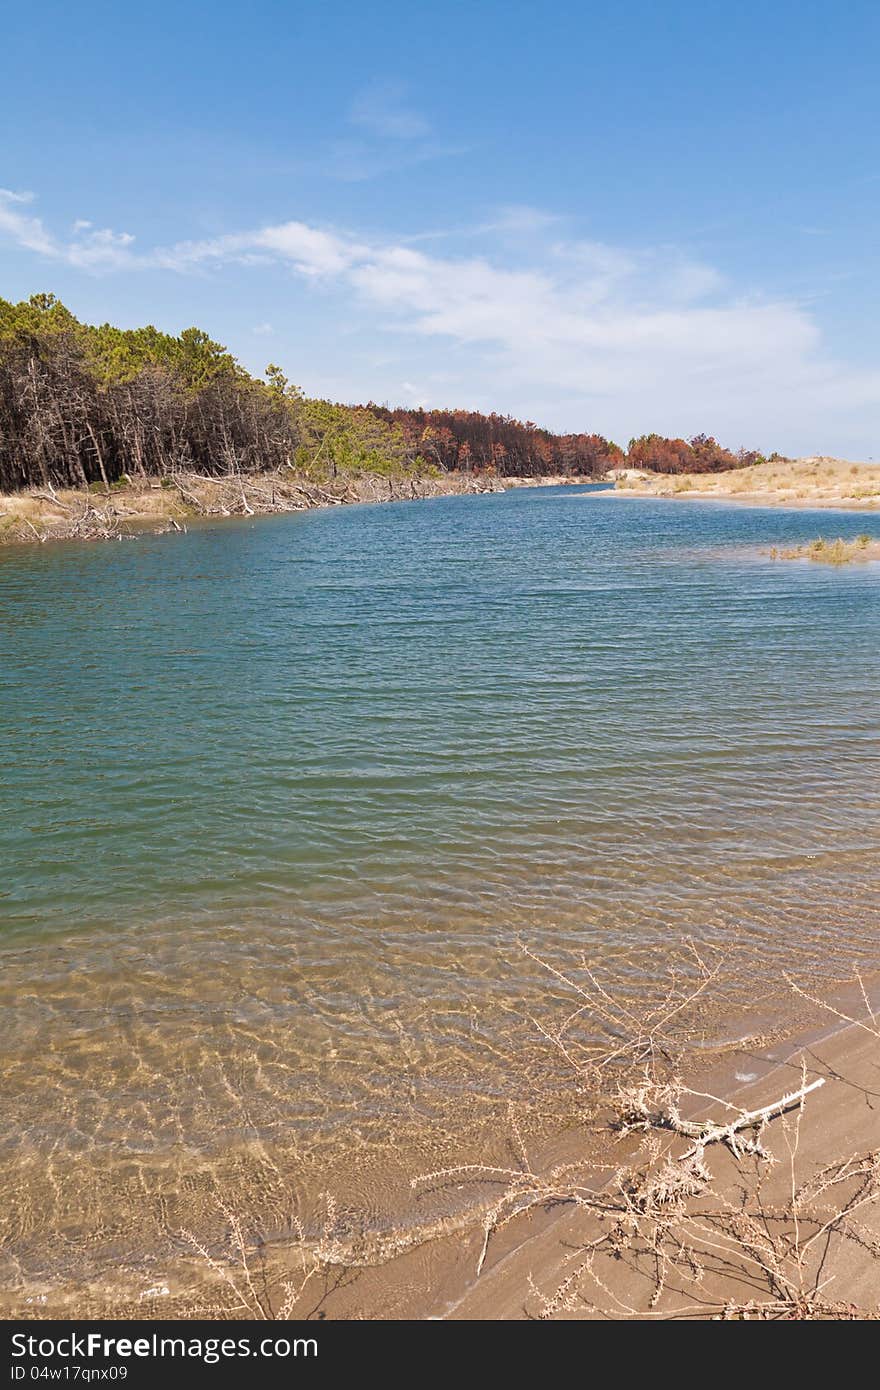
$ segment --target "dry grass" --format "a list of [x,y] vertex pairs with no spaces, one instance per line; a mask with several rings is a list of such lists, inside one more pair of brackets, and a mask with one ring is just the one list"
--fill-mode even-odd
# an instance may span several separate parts
[[848,461],[825,457],[808,457],[795,460],[778,460],[716,474],[653,475],[645,474],[616,477],[616,489],[629,495],[668,496],[684,495],[696,498],[733,498],[780,505],[837,506],[870,509],[880,505],[880,466],[872,464],[855,464]]
[[[178,1232],[181,1243],[195,1253],[200,1284],[207,1278],[220,1290],[220,1302],[208,1303],[202,1296],[195,1301],[193,1316],[269,1320],[305,1319],[319,1312],[336,1269],[336,1282],[345,1277],[344,1255],[335,1232],[336,1212],[332,1197],[325,1198],[324,1218],[317,1238],[309,1239],[299,1217],[291,1214],[283,1246],[270,1257],[268,1242],[259,1234],[246,1232],[238,1215],[218,1196],[215,1205],[227,1228],[224,1240],[213,1250],[186,1228]],[[311,1308],[304,1303],[312,1286],[318,1286]]]
[[874,541],[869,535],[863,534],[848,542],[842,538],[830,540],[820,537],[804,545],[783,549],[774,547],[769,553],[772,559],[806,559],[818,563],[839,566],[855,562],[863,562],[880,559],[880,541]]

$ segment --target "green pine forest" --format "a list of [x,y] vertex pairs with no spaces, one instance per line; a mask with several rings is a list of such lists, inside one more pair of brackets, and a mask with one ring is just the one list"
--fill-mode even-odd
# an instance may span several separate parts
[[253,378],[223,346],[195,327],[174,336],[149,326],[133,330],[83,324],[52,294],[37,294],[17,304],[0,299],[0,491],[44,487],[102,488],[188,470],[212,477],[256,473],[287,467],[311,477],[373,473],[387,476],[462,471],[501,477],[526,477],[552,474],[600,477],[610,468],[631,465],[670,473],[716,471],[760,462],[762,455],[742,450],[734,454],[703,434],[688,441],[651,434],[630,441],[627,451],[597,433],[558,434],[506,416],[454,409],[413,410],[373,404],[347,405],[306,397],[274,364],[267,367],[264,381]]

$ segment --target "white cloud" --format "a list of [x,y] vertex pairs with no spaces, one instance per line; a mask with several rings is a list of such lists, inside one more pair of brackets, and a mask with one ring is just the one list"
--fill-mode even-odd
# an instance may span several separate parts
[[0,232],[4,233],[24,248],[46,255],[54,255],[54,244],[39,218],[29,216],[23,209],[33,201],[34,195],[29,192],[17,192],[0,188]]
[[348,270],[367,250],[332,233],[313,228],[301,222],[291,221],[275,226],[270,226],[252,234],[252,243],[256,248],[272,252],[291,262],[300,273],[311,276],[340,274]]
[[73,266],[107,270],[128,268],[133,262],[132,246],[134,242],[133,235],[108,229],[81,231],[64,250],[64,256]]
[[40,218],[28,214],[22,210],[34,201],[34,194],[0,189],[0,231],[23,248],[76,267],[107,270],[126,268],[138,262],[130,250],[134,239],[131,234],[104,229],[93,229],[93,225],[89,220],[77,219],[73,224],[73,234],[67,241],[59,240],[47,230]]
[[[516,257],[508,242],[494,242],[491,256],[436,255],[391,240],[366,242],[344,232],[290,220],[216,238],[136,251],[131,234],[81,225],[67,241],[53,236],[30,210],[31,195],[0,193],[0,232],[27,250],[95,274],[146,269],[191,273],[238,265],[277,266],[317,286],[340,289],[370,325],[396,347],[399,377],[391,364],[367,392],[384,399],[388,382],[408,374],[406,359],[418,343],[422,372],[446,383],[444,403],[473,404],[481,400],[560,428],[596,428],[621,439],[651,428],[676,435],[710,429],[730,444],[755,443],[771,447],[878,451],[871,424],[880,396],[880,371],[837,362],[824,350],[815,318],[804,304],[735,293],[714,267],[695,261],[674,248],[635,249],[560,237],[555,222],[531,211],[512,223],[544,236]],[[403,389],[411,399],[426,394],[409,380]]]

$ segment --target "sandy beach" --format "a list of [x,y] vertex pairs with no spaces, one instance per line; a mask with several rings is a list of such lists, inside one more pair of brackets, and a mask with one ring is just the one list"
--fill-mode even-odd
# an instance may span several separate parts
[[[389,1240],[382,1258],[358,1255],[344,1242],[326,1241],[320,1251],[284,1241],[248,1256],[275,1311],[293,1287],[293,1317],[328,1319],[482,1320],[587,1319],[842,1319],[876,1317],[880,1294],[879,1023],[880,981],[832,995],[830,1008],[811,1007],[811,1025],[769,1046],[748,1042],[692,1072],[671,1111],[698,1125],[724,1124],[793,1096],[785,1113],[738,1134],[743,1150],[736,1155],[723,1143],[709,1143],[701,1157],[706,1170],[696,1183],[686,1157],[691,1141],[654,1124],[621,1134],[611,1105],[602,1123],[589,1122],[534,1152],[513,1133],[496,1166],[413,1177],[420,1188],[469,1190],[474,1198],[472,1219],[423,1229]],[[241,1262],[203,1269],[199,1301],[211,1293],[230,1304],[228,1278],[243,1282]],[[144,1305],[148,1316],[178,1316],[193,1305],[185,1296]],[[226,1316],[249,1315],[229,1305]]]
[[[706,1151],[712,1183],[688,1202],[666,1232],[662,1213],[623,1220],[629,1240],[607,1240],[615,1211],[562,1210],[547,1228],[499,1250],[481,1277],[449,1311],[451,1317],[709,1318],[746,1316],[791,1319],[804,1316],[811,1297],[823,1298],[836,1315],[876,1315],[880,1290],[877,1261],[880,1219],[877,1201],[880,1083],[878,1079],[878,1034],[851,1023],[796,1044],[780,1061],[764,1054],[740,1056],[733,1074],[763,1073],[728,1094],[735,1107],[753,1111],[820,1079],[825,1083],[785,1116],[769,1122],[761,1140],[771,1158],[735,1157],[723,1144]],[[725,1121],[734,1112],[707,1100],[700,1113]],[[676,1156],[688,1147],[686,1141],[675,1140],[662,1150]],[[834,1219],[847,1202],[854,1202],[851,1218]]]
[[[694,1195],[650,1209],[630,1181],[661,1172],[687,1150],[688,1142],[655,1129],[646,1137],[618,1139],[610,1128],[598,1149],[593,1136],[575,1132],[534,1166],[537,1183],[546,1182],[548,1196],[519,1215],[501,1216],[486,1245],[484,1267],[477,1273],[486,1230],[478,1218],[471,1229],[435,1237],[378,1269],[354,1271],[339,1279],[321,1303],[322,1316],[500,1320],[563,1318],[590,1319],[782,1319],[877,1316],[879,1292],[880,1210],[878,1030],[856,992],[835,1001],[856,1023],[827,1013],[831,1027],[805,1029],[800,1036],[767,1048],[745,1048],[699,1076],[683,1113],[727,1123],[736,1113],[760,1109],[805,1086],[822,1083],[760,1133],[768,1157],[735,1156],[721,1143],[705,1149],[709,1181]],[[591,1152],[594,1164],[578,1163],[578,1150]],[[595,1159],[603,1150],[608,1171]],[[509,1180],[498,1174],[496,1192]]]
[[595,495],[607,498],[654,497],[700,500],[728,500],[763,506],[874,511],[880,506],[880,464],[855,462],[822,456],[812,456],[764,463],[751,467],[710,474],[659,474],[633,469],[617,470],[614,475],[615,489]]

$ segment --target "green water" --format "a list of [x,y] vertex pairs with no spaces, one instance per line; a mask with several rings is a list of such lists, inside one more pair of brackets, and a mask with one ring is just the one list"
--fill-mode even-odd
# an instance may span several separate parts
[[[565,488],[324,511],[105,545],[34,546],[0,552],[0,946],[4,1016],[0,1158],[16,1263],[9,1281],[70,1278],[47,1253],[47,1232],[67,1231],[81,1269],[116,1257],[135,1266],[147,1216],[131,1217],[132,1192],[150,1202],[207,1186],[210,1173],[259,1152],[293,1186],[358,1152],[367,1209],[393,1204],[381,1147],[405,1130],[416,1151],[542,1086],[551,1097],[558,1079],[529,1018],[548,1002],[547,982],[521,944],[562,965],[582,953],[611,973],[624,993],[650,995],[664,958],[685,937],[741,955],[744,965],[727,1002],[734,1017],[786,968],[845,978],[855,959],[871,963],[880,911],[880,566],[772,562],[766,550],[826,535],[880,534],[880,517],[600,497]],[[107,1238],[94,1213],[120,1212]]]

